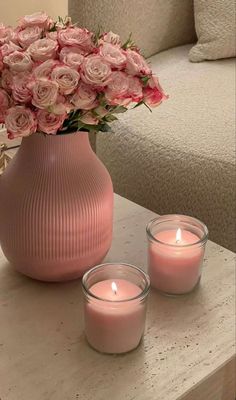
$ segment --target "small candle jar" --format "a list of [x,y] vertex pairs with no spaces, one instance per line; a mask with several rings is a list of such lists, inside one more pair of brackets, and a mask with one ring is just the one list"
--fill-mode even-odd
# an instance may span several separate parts
[[148,262],[149,274],[151,282],[151,286],[168,295],[177,295],[189,293],[198,285],[201,277],[201,272],[204,255],[205,247],[208,237],[208,229],[204,224],[195,218],[183,215],[166,215],[153,219],[147,226],[148,250]]
[[138,268],[134,266],[126,264],[105,264],[94,267],[83,276],[82,283],[84,298],[84,309],[85,333],[88,343],[99,352],[115,354],[128,352],[136,348],[140,342],[144,332],[146,313],[147,298],[150,287],[150,281],[148,275]]

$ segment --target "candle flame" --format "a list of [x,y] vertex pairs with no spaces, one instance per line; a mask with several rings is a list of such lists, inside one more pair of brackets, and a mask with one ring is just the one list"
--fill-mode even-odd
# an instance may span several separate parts
[[182,229],[178,228],[176,234],[176,243],[179,243],[180,242],[182,238],[181,230]]
[[112,288],[112,292],[113,290],[114,294],[117,294],[117,286],[115,282],[112,282],[111,286]]

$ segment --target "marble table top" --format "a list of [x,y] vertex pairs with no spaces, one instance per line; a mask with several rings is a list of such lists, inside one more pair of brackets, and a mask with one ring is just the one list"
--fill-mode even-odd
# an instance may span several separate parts
[[[82,292],[80,280],[62,284],[51,284],[34,281],[21,275],[13,270],[0,249],[0,400],[180,400],[234,400],[235,356],[235,254],[211,242],[208,242],[201,283],[198,289],[192,294],[174,298],[166,297],[153,290],[150,295],[145,336],[139,348],[125,355],[116,356],[99,354],[87,345],[83,332]],[[113,245],[105,261],[120,261],[134,264],[146,268],[146,246],[145,227],[147,223],[155,214],[117,195],[115,201],[114,236]]]

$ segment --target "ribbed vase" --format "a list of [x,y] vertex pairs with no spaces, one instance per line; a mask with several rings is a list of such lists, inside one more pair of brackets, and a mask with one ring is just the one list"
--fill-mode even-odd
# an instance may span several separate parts
[[49,136],[37,133],[23,139],[20,149],[3,174],[0,178],[0,243],[5,256],[16,269],[26,275],[36,279],[47,281],[64,281],[81,277],[86,270],[102,261],[110,247],[112,238],[113,194],[113,189],[110,176],[105,167],[92,150],[89,143],[88,134],[84,132],[78,132],[73,134]]

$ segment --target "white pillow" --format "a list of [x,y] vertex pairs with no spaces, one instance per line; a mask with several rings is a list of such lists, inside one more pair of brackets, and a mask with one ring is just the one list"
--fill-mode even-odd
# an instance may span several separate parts
[[193,62],[199,62],[205,60],[217,60],[215,59],[234,57],[236,54],[236,47],[235,8],[234,0],[194,0],[194,9],[195,25],[198,41],[196,45],[189,51],[189,59]]

